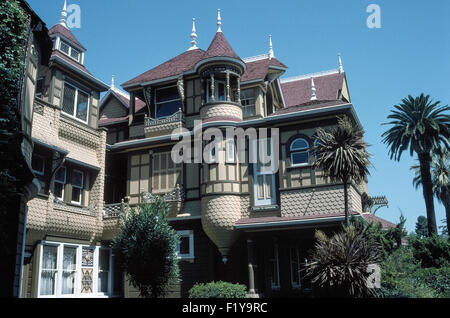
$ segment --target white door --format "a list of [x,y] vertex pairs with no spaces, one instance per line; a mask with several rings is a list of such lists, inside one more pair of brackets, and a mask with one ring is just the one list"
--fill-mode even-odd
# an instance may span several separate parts
[[[270,138],[254,140],[253,143],[253,165],[254,187],[254,206],[260,206],[275,205],[276,201],[275,178],[273,157],[274,149]],[[263,158],[260,153],[265,154]]]

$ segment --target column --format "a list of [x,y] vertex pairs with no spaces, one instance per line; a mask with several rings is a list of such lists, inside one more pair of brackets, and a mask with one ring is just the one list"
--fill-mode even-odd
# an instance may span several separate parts
[[226,88],[227,92],[226,99],[228,101],[230,101],[230,75],[228,69],[226,72]]
[[257,267],[255,257],[255,242],[250,238],[248,238],[247,241],[248,264],[248,275],[249,275],[248,279],[249,283],[248,290],[250,297],[257,297],[258,295],[256,285],[257,287],[257,274],[256,276]]
[[215,100],[215,93],[214,78],[214,74],[211,74],[210,76],[211,80],[210,91],[210,99],[213,103]]
[[240,89],[240,76],[238,76],[237,79],[237,103],[240,104],[241,104]]

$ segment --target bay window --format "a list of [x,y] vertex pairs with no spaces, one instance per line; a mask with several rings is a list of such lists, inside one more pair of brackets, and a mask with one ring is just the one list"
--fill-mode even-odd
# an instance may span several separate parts
[[86,123],[87,123],[88,118],[89,98],[89,94],[83,91],[68,83],[64,83],[64,89],[62,105],[62,111],[70,116],[75,118]]
[[[38,297],[101,297],[113,295],[114,277],[121,277],[118,273],[114,273],[112,266],[113,260],[110,249],[105,247],[84,245],[68,243],[52,242],[42,241],[41,246],[38,288]],[[123,286],[120,279],[115,287],[116,294],[120,293],[120,287]]]

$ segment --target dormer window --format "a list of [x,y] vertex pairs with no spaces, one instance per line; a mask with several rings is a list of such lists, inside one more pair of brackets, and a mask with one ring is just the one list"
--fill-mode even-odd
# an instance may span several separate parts
[[78,62],[80,62],[80,58],[81,54],[80,51],[79,51],[72,47],[67,43],[61,40],[60,43],[59,50],[65,54],[72,58]]
[[159,119],[171,116],[179,110],[182,106],[181,100],[176,86],[167,87],[156,89],[155,96],[155,118]]

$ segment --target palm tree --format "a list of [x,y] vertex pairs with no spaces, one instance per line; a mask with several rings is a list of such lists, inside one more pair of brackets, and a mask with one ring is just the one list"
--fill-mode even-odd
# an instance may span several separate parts
[[354,127],[352,123],[348,117],[345,116],[338,119],[338,124],[333,130],[328,132],[321,128],[316,131],[316,138],[319,140],[313,151],[317,159],[314,163],[314,168],[322,168],[325,174],[333,181],[342,181],[344,188],[345,223],[349,226],[348,191],[348,185],[352,180],[357,183],[364,181],[369,174],[368,168],[370,164],[370,155],[366,150],[367,145],[363,140],[363,132],[360,128]]
[[403,151],[409,149],[411,157],[416,152],[420,163],[420,171],[427,214],[429,236],[437,232],[433,198],[433,193],[430,169],[431,157],[431,151],[433,147],[437,147],[441,142],[449,149],[450,125],[450,116],[444,113],[449,111],[450,107],[446,106],[439,106],[440,102],[433,102],[428,95],[425,97],[423,93],[419,96],[415,98],[410,95],[402,100],[401,105],[394,105],[395,110],[391,111],[387,118],[393,120],[385,124],[394,125],[382,135],[384,143],[390,146],[390,158],[399,161]]
[[[448,150],[441,144],[439,149],[434,151],[432,155],[431,170],[431,174],[432,186],[433,192],[436,197],[445,207],[446,215],[447,228],[449,228],[450,222],[450,154]],[[416,189],[421,185],[420,165],[412,165],[411,170],[415,171],[415,176],[413,180],[413,183]]]

